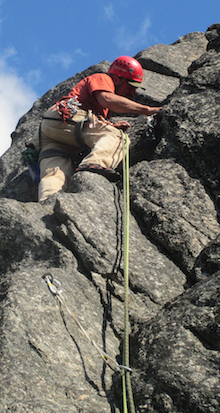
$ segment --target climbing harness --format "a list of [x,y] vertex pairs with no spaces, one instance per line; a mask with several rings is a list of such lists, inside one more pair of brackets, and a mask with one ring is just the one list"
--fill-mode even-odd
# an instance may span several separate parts
[[[30,175],[32,179],[35,184],[39,184],[40,180],[40,171],[39,162],[43,159],[50,157],[60,156],[70,158],[69,153],[53,148],[41,151],[41,123],[45,120],[63,122],[67,124],[71,124],[75,126],[74,131],[74,136],[76,141],[83,151],[90,151],[90,148],[85,144],[82,132],[85,124],[87,123],[89,128],[93,128],[100,124],[105,124],[114,125],[111,121],[107,120],[100,114],[97,115],[92,112],[92,110],[85,111],[85,117],[77,122],[72,118],[76,115],[81,104],[78,100],[77,96],[71,98],[65,97],[60,101],[56,102],[56,108],[57,112],[60,116],[59,118],[55,118],[51,116],[44,116],[41,121],[39,127],[39,148],[38,152],[32,143],[26,143],[26,150],[21,153],[28,167]],[[75,157],[70,157],[75,164],[76,159],[78,155]]]
[[[125,370],[126,370],[130,371],[131,369],[130,368],[123,365],[118,364],[116,361],[105,352],[101,349],[99,347],[95,342],[88,334],[80,323],[77,319],[73,312],[71,311],[66,303],[66,302],[62,295],[62,291],[60,282],[58,280],[54,279],[53,275],[49,272],[47,272],[42,277],[45,281],[52,295],[58,300],[60,304],[64,306],[69,314],[73,319],[84,335],[89,341],[96,349],[105,363],[114,371],[118,371],[121,372]],[[113,368],[110,363],[111,362],[116,366]]]
[[[78,123],[73,120],[69,119],[73,116],[78,112],[77,107],[81,107],[82,105],[78,100],[78,99],[77,95],[72,98],[64,97],[65,98],[60,101],[56,102],[56,107],[57,111],[61,118],[64,123],[72,122],[74,123]],[[83,122],[88,121],[89,121],[89,127],[91,128],[95,127],[98,123],[104,123],[113,125],[114,124],[110,121],[106,120],[101,114],[94,114],[90,108],[87,112],[87,114],[83,120]],[[51,118],[46,118],[49,119]]]
[[[124,413],[128,412],[127,402],[127,398],[128,398],[130,410],[129,409],[130,413],[135,413],[135,409],[132,390],[131,383],[130,374],[131,370],[129,366],[129,317],[128,304],[129,282],[129,221],[130,205],[129,182],[129,154],[128,135],[122,132],[123,152],[123,187],[124,195],[123,232],[123,250],[124,272],[124,293],[125,297],[124,302],[124,328],[123,351],[123,363],[127,368],[123,370],[122,375],[123,399],[123,403]],[[126,141],[126,147],[124,146]]]
[[[58,119],[44,116],[41,121],[39,127],[39,150],[37,151],[35,147],[32,143],[25,143],[27,149],[22,152],[23,158],[27,165],[31,177],[34,183],[38,185],[40,181],[40,171],[39,162],[43,159],[50,157],[59,156],[70,158],[69,154],[63,151],[56,149],[50,149],[41,151],[41,124],[43,120],[62,121],[66,123],[66,119],[68,119],[68,123],[75,125],[74,133],[76,141],[84,150],[89,150],[88,146],[84,142],[82,135],[82,131],[85,121],[89,118],[86,118],[78,122],[68,118],[71,116],[74,116],[77,112],[77,107],[82,106],[77,100],[77,96],[66,101],[61,101],[56,103],[56,107],[57,111],[61,117]],[[72,159],[73,161],[76,159]]]

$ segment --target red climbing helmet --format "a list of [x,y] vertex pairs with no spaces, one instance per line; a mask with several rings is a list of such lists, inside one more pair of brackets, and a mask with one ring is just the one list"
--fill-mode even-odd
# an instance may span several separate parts
[[110,67],[108,71],[108,74],[114,74],[128,79],[132,81],[128,83],[130,83],[134,86],[139,87],[143,80],[143,69],[140,63],[135,59],[131,57],[127,56],[121,56],[114,60]]

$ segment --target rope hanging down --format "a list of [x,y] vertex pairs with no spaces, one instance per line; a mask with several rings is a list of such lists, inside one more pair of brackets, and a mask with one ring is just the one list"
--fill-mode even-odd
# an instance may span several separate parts
[[125,295],[124,306],[124,329],[123,352],[123,365],[119,365],[117,362],[101,349],[98,346],[90,337],[67,305],[66,302],[61,294],[62,292],[60,283],[54,279],[51,273],[46,273],[43,277],[47,284],[50,291],[55,297],[66,309],[90,343],[96,348],[104,362],[111,368],[110,361],[115,364],[115,369],[112,369],[123,373],[122,374],[123,400],[123,407],[124,413],[128,413],[127,397],[129,402],[129,413],[135,413],[135,409],[132,390],[130,377],[131,369],[129,366],[129,321],[128,302],[129,280],[129,222],[130,206],[129,183],[129,152],[128,135],[122,131],[123,153],[123,178],[124,200],[123,227],[123,250],[124,272],[124,291]]
[[[59,301],[59,303],[63,305],[74,320],[84,335],[96,349],[105,363],[109,366],[112,370],[121,372],[125,369],[126,371],[127,367],[122,365],[121,365],[116,362],[116,360],[111,357],[101,349],[99,347],[95,342],[88,334],[77,319],[73,312],[71,311],[67,305],[65,300],[61,294],[62,294],[61,286],[60,282],[55,279],[54,278],[52,274],[48,272],[44,274],[42,278],[46,281],[48,287],[53,296]],[[110,360],[115,366],[115,368],[113,368],[110,364]]]
[[128,135],[123,133],[122,142],[123,140],[123,178],[124,200],[123,227],[123,241],[124,275],[124,291],[125,295],[124,306],[124,330],[123,353],[123,365],[127,366],[127,370],[123,370],[122,376],[123,396],[123,403],[124,413],[127,413],[127,395],[129,400],[130,413],[135,413],[135,409],[132,390],[130,377],[129,358],[129,320],[128,303],[129,281],[129,221],[130,205],[129,182],[129,154]]

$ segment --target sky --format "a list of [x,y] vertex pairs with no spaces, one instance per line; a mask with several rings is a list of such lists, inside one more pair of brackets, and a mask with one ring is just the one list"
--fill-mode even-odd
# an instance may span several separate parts
[[32,106],[35,101],[56,85],[93,65],[105,60],[111,62],[119,56],[124,55],[134,56],[140,51],[159,43],[171,44],[187,33],[199,31],[205,32],[211,24],[220,22],[220,0],[186,0],[179,2],[172,0],[159,0],[155,1],[143,0],[91,0],[67,0],[63,2],[59,0],[0,0],[0,156],[11,146],[10,134],[14,131],[19,120]]

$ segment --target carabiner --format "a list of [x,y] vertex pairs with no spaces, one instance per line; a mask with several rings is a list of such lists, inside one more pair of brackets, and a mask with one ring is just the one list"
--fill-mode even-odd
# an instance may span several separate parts
[[57,295],[61,294],[62,290],[61,289],[61,285],[59,281],[55,279],[51,273],[45,273],[42,278],[45,279],[46,282],[51,293],[56,296]]

